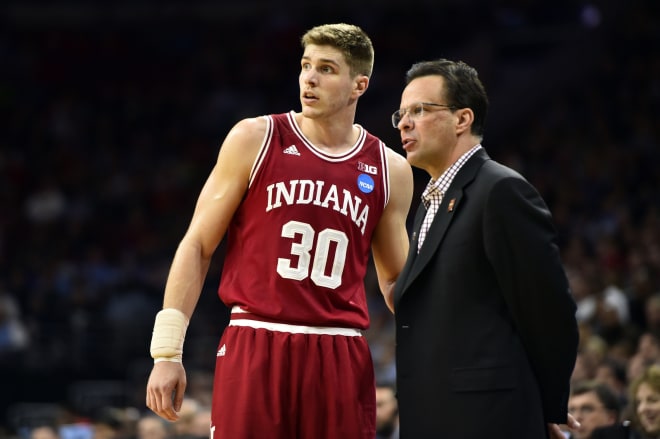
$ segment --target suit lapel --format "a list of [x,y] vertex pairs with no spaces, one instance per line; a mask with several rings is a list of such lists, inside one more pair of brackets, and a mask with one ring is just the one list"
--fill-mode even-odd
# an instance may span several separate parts
[[424,206],[424,204],[420,202],[418,207],[413,225],[413,232],[410,245],[410,249],[415,249],[415,251],[410,251],[411,254],[417,254],[416,250],[418,246],[419,234],[423,220],[424,220],[427,210]]
[[432,258],[443,239],[453,219],[460,209],[465,187],[471,183],[482,165],[489,157],[483,147],[473,155],[463,166],[455,177],[445,195],[435,215],[419,254],[417,254],[417,238],[426,210],[421,203],[415,219],[409,255],[401,277],[404,284],[398,296],[402,295],[427,265]]

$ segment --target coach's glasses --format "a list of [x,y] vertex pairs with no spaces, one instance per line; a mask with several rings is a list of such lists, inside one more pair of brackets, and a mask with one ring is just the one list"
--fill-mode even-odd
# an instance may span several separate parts
[[407,114],[411,120],[415,121],[422,117],[427,111],[431,111],[430,107],[441,107],[447,109],[455,109],[456,107],[450,105],[425,102],[419,102],[411,105],[406,108],[400,109],[394,112],[391,117],[393,127],[398,129],[398,125],[402,118]]

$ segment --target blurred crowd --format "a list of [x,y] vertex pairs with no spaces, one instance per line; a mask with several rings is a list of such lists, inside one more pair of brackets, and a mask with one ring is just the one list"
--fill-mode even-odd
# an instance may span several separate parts
[[[224,134],[241,117],[298,109],[299,35],[320,22],[349,21],[360,25],[373,37],[377,60],[370,89],[358,106],[358,121],[402,154],[397,132],[390,127],[389,116],[398,106],[405,72],[412,62],[437,57],[460,58],[478,68],[492,99],[484,145],[492,157],[520,171],[537,187],[547,201],[558,225],[561,251],[577,305],[582,339],[574,380],[594,379],[603,364],[612,364],[622,389],[649,364],[660,363],[660,192],[660,7],[653,1],[553,2],[553,7],[532,6],[530,1],[464,2],[422,2],[415,8],[400,8],[393,2],[367,2],[360,12],[341,1],[312,9],[305,3],[286,9],[258,1],[259,13],[234,5],[226,8],[136,7],[127,2],[94,10],[73,2],[59,8],[26,7],[14,1],[2,11],[0,30],[0,310],[0,436],[28,437],[31,428],[42,424],[69,425],[71,438],[84,438],[75,426],[108,426],[114,437],[148,438],[138,434],[138,425],[165,429],[165,437],[175,437],[175,425],[160,423],[144,410],[144,390],[151,365],[148,348],[153,319],[161,304],[162,290],[171,259],[190,218],[197,195],[214,162]],[[216,296],[223,248],[218,250],[187,336],[185,363],[189,373],[190,419],[206,416],[216,344],[229,315]],[[379,383],[394,381],[392,316],[384,305],[372,271],[366,280],[373,322],[368,332]],[[421,192],[427,178],[416,173],[417,190]]]

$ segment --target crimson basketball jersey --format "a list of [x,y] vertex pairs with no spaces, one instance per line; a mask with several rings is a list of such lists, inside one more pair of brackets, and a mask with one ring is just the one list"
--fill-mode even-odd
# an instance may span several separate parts
[[246,311],[274,321],[315,326],[335,326],[367,329],[369,321],[364,285],[364,279],[368,264],[372,235],[389,198],[389,177],[385,144],[360,126],[360,137],[351,149],[341,154],[329,154],[314,146],[303,134],[292,113],[263,116],[267,121],[267,134],[253,166],[248,189],[228,228],[224,264],[218,294],[226,306],[239,306]]

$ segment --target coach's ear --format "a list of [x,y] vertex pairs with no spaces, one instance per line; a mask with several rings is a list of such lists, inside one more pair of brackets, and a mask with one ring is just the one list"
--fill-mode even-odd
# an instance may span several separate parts
[[456,118],[456,133],[461,134],[465,132],[469,132],[474,121],[474,114],[471,108],[461,108],[456,110],[455,110],[454,114]]

